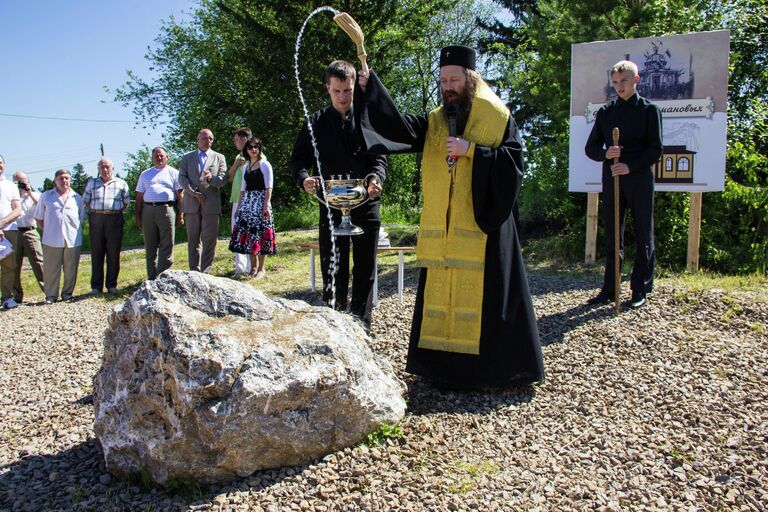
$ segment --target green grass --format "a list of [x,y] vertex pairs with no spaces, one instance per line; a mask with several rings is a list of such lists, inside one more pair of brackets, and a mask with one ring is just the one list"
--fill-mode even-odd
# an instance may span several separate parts
[[[277,255],[266,257],[267,278],[262,280],[250,280],[246,282],[269,294],[281,296],[306,292],[310,289],[308,275],[308,251],[298,247],[299,243],[317,243],[317,227],[277,232]],[[661,268],[657,274],[657,282],[671,284],[684,290],[683,294],[689,296],[697,292],[717,288],[725,291],[724,300],[730,295],[749,294],[752,301],[768,302],[768,277],[764,274],[734,275],[722,275],[709,272],[677,273]],[[563,273],[593,277],[601,275],[603,262],[599,261],[593,265],[585,265],[570,259],[560,260],[549,242],[542,242],[532,248],[526,248],[526,264],[534,271]],[[121,256],[121,269],[117,294],[104,296],[99,300],[114,301],[126,298],[147,278],[143,248],[125,249]],[[211,274],[228,278],[234,275],[234,256],[228,249],[228,240],[222,238],[218,243]],[[414,246],[416,242],[417,225],[385,225],[392,246]],[[381,281],[396,280],[397,252],[379,252],[378,259]],[[44,297],[25,261],[25,268],[21,275],[26,301],[42,301]],[[83,254],[79,267],[75,296],[86,294],[90,289],[90,260]],[[187,247],[186,242],[180,242],[175,245],[173,269],[188,270]],[[406,268],[413,268],[415,261],[415,252],[407,252],[405,256]],[[319,257],[316,251],[315,260],[318,289],[321,284]],[[631,270],[632,262],[626,262],[623,271],[627,275]],[[739,313],[735,308],[728,318]]]
[[[170,477],[161,485],[155,482],[152,476],[146,467],[142,466],[138,471],[130,476],[129,481],[139,486],[145,491],[149,492],[155,489],[164,489],[171,494],[179,496],[188,501],[193,501],[198,500],[202,497],[204,489],[198,482],[189,477]],[[151,504],[147,504],[146,510],[151,510]]]
[[483,460],[476,462],[458,461],[449,465],[452,469],[451,474],[456,480],[448,485],[447,491],[452,494],[465,494],[472,491],[477,488],[479,481],[486,476],[491,476],[499,473],[501,469],[495,462],[488,460]]
[[[247,280],[250,284],[268,294],[282,296],[294,293],[306,292],[310,289],[309,280],[309,250],[300,248],[299,244],[317,242],[317,227],[277,233],[277,254],[266,258],[267,278],[260,280]],[[127,298],[146,278],[145,252],[141,247],[137,249],[126,248],[121,255],[121,269],[118,281],[118,293],[101,296],[97,300],[113,301]],[[219,239],[211,273],[216,276],[229,277],[234,276],[234,256],[228,249],[228,240]],[[39,288],[25,259],[25,265],[22,275],[22,285],[25,292],[25,301],[32,302],[44,300],[44,294]],[[80,296],[90,292],[91,263],[88,255],[82,254],[74,296]],[[392,245],[414,245],[416,226],[387,226]],[[387,252],[379,254],[380,279],[396,279],[397,252]],[[188,270],[187,243],[183,242],[175,244],[173,270]],[[315,251],[316,283],[319,290],[321,283],[319,255]],[[412,252],[405,255],[406,264],[412,265],[416,255]]]
[[[582,276],[602,276],[605,262],[601,256],[594,264],[584,264],[584,236],[562,235],[527,241],[522,250],[528,269]],[[688,296],[697,292],[720,288],[727,294],[750,294],[753,301],[764,302],[768,301],[768,274],[760,273],[733,275],[720,274],[704,270],[692,273],[673,270],[657,264],[655,280],[684,289],[683,296]],[[633,264],[632,258],[628,257],[624,262],[621,271],[623,276],[631,273]]]
[[535,263],[536,265],[549,267],[556,266],[570,266],[575,262],[583,261],[584,253],[584,241],[581,235],[577,233],[567,234],[536,239],[527,240],[523,249],[523,255],[529,263]]
[[275,212],[275,229],[278,231],[287,231],[304,228],[317,224],[319,212],[317,205],[308,201],[289,208],[279,210]]
[[725,275],[704,271],[692,273],[680,273],[669,275],[666,279],[667,282],[683,287],[693,292],[709,290],[716,288],[721,289],[727,293],[737,293],[749,292],[755,294],[755,299],[761,301],[768,301],[768,274]]
[[381,205],[380,210],[382,222],[386,224],[418,224],[420,217],[420,211],[416,206],[408,209],[404,209],[398,206],[391,206],[384,202]]
[[678,465],[688,464],[692,463],[694,459],[688,451],[682,449],[674,448],[670,451],[669,455],[674,461]]

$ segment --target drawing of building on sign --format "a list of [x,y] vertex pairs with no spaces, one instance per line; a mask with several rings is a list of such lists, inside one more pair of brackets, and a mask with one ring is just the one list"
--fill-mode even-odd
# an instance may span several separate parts
[[[643,61],[635,60],[628,54],[624,55],[625,60],[632,60],[638,64],[640,79],[637,89],[640,96],[653,100],[689,99],[693,97],[694,84],[693,63],[693,54],[690,55],[687,69],[673,67],[671,50],[665,48],[663,42],[650,42],[651,48],[643,53]],[[616,98],[616,94],[612,86],[610,72],[608,72],[608,80],[604,89],[606,100],[610,101]],[[682,80],[686,74],[688,81]]]
[[654,165],[653,170],[656,183],[693,183],[694,163],[695,151],[689,150],[685,145],[665,145],[663,149],[663,154],[661,159]]
[[663,135],[663,140],[670,145],[682,145],[694,151],[699,151],[699,141],[701,129],[697,123],[689,121],[687,122],[676,122],[664,119],[663,126],[664,130]]

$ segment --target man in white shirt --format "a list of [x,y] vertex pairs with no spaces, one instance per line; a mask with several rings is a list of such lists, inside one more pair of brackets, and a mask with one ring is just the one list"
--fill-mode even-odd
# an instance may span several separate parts
[[181,202],[181,209],[184,214],[188,237],[189,270],[209,273],[214,259],[218,234],[219,218],[221,214],[221,199],[220,188],[227,183],[227,171],[225,157],[211,149],[214,138],[211,130],[204,128],[197,135],[197,149],[183,156],[179,167],[179,182],[184,191]]
[[[21,214],[20,199],[18,188],[11,180],[5,179],[4,173],[5,169],[5,158],[0,154],[0,240],[11,243],[14,251],[18,244],[18,234],[16,220]],[[12,296],[16,270],[16,256],[13,252],[9,252],[0,261],[0,290],[3,309],[11,309],[17,307],[17,303]]]
[[[99,176],[88,181],[83,196],[83,202],[88,214],[90,228],[89,233],[91,256],[91,294],[101,294],[105,285],[109,293],[115,293],[117,289],[117,281],[120,269],[120,256],[124,227],[124,210],[128,207],[130,198],[128,185],[124,180],[114,175],[114,167],[112,161],[103,156],[97,164]],[[106,259],[106,282],[104,275],[105,257]]]
[[21,304],[23,300],[23,290],[21,282],[21,272],[23,264],[23,259],[26,255],[29,264],[42,291],[44,292],[43,259],[41,240],[34,217],[34,213],[40,197],[39,192],[33,190],[25,173],[19,171],[14,174],[13,180],[17,183],[21,201],[21,216],[17,219],[18,243],[15,250],[16,258],[16,273],[14,285],[14,299]]
[[147,278],[154,281],[158,274],[171,267],[173,260],[173,253],[175,226],[182,223],[180,210],[175,215],[173,205],[182,200],[182,191],[179,183],[177,170],[168,165],[168,153],[163,147],[155,147],[152,151],[152,159],[154,166],[142,172],[136,185],[135,221],[137,226],[141,227],[145,243]]
[[76,284],[82,240],[82,222],[85,213],[81,196],[71,188],[71,172],[67,169],[58,169],[55,174],[55,188],[42,193],[35,212],[35,218],[43,233],[42,237],[44,260],[44,283],[46,302],[52,303],[58,300],[62,269],[65,278],[61,290],[61,300],[70,300]]

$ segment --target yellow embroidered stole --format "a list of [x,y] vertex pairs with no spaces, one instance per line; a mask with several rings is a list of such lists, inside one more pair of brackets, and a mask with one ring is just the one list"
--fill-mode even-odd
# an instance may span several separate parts
[[[472,196],[472,170],[474,145],[469,156],[459,158],[454,168],[449,172],[445,159],[448,128],[441,106],[429,113],[427,133],[422,161],[422,187],[424,198],[417,245],[417,264],[428,268],[425,286],[423,314],[419,343],[420,348],[479,355],[479,346],[482,312],[486,237],[475,221]],[[495,148],[501,144],[510,114],[503,102],[483,82],[477,88],[463,138],[475,144]]]

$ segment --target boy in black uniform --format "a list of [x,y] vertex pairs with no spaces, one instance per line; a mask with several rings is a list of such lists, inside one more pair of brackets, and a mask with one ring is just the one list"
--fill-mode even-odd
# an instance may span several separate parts
[[[654,178],[652,166],[661,157],[663,150],[662,140],[661,113],[658,107],[638,95],[636,89],[640,79],[636,64],[630,61],[620,61],[611,68],[611,79],[618,98],[602,107],[597,113],[596,120],[585,147],[586,156],[603,164],[602,180],[603,218],[606,234],[606,264],[603,285],[599,294],[587,302],[593,304],[614,301],[614,201],[613,176],[619,176],[620,188],[619,206],[620,216],[620,237],[619,258],[623,261],[623,235],[626,209],[631,208],[635,225],[636,253],[631,280],[632,298],[629,305],[632,309],[643,306],[646,301],[646,294],[652,291],[655,256],[653,233],[653,208]],[[621,132],[619,146],[613,146],[612,129],[617,126]],[[613,158],[619,158],[619,163],[613,164]]]
[[[387,169],[387,157],[367,154],[353,111],[353,101],[356,73],[351,63],[344,61],[333,61],[326,70],[326,87],[332,104],[309,117],[316,140],[323,179],[331,179],[331,175],[342,175],[365,180],[370,201],[352,210],[351,215],[352,222],[363,229],[363,234],[354,236],[338,236],[335,241],[338,266],[335,279],[336,292],[335,299],[336,309],[346,310],[349,275],[349,245],[352,237],[354,264],[352,273],[353,287],[350,311],[370,326],[376,253],[381,221],[379,209],[381,192]],[[289,167],[298,184],[309,194],[317,194],[320,180],[309,175],[309,169],[318,167],[308,127],[306,123],[296,138]],[[332,297],[330,272],[331,254],[331,237],[326,206],[320,204],[319,227],[319,242],[323,283],[323,300],[330,304]],[[331,209],[335,225],[340,222],[341,214],[339,210]]]

